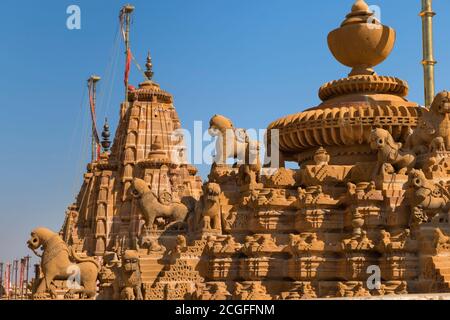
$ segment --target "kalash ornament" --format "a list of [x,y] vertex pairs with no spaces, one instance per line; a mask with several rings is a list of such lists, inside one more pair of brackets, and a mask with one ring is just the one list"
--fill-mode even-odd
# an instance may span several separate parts
[[369,6],[362,0],[358,0],[353,6],[351,11],[339,27],[328,34],[328,45],[334,57],[341,63],[353,69],[348,76],[363,75],[377,75],[372,68],[385,60],[389,55],[393,49],[396,37],[395,30],[387,26],[381,24],[375,16],[374,12],[370,11]]

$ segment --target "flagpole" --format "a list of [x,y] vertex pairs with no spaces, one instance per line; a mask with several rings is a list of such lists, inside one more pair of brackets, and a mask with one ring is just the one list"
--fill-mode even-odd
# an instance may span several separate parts
[[435,72],[435,64],[438,63],[434,60],[433,45],[433,18],[436,14],[432,9],[432,0],[422,0],[422,10],[420,14],[422,18],[423,46],[423,58],[422,63],[424,67],[424,82],[425,102],[425,106],[430,106],[434,98],[435,92],[435,80],[434,76]]
[[24,293],[23,289],[24,275],[25,259],[23,258],[21,258],[20,263],[19,279],[20,297],[21,301],[23,298],[23,293]]
[[29,275],[30,259],[31,258],[28,254],[25,258],[26,260],[26,289],[25,291],[26,297],[28,300],[28,291],[29,279]]
[[[126,61],[126,68],[129,68],[130,51],[130,36],[129,38],[130,33],[131,15],[134,10],[134,6],[128,4],[123,7],[121,11],[121,15],[124,15],[125,20],[124,18],[123,22],[125,23],[124,34],[125,49]],[[125,80],[125,102],[129,101],[128,100],[128,76],[126,76],[124,82]]]
[[0,301],[2,298],[4,293],[3,290],[4,292],[3,277],[3,273],[4,263],[2,262],[0,262]]
[[10,294],[11,276],[11,264],[9,263],[6,264],[5,279],[5,286],[6,296],[9,301],[10,299]]
[[17,295],[18,277],[18,260],[14,260],[13,263],[14,281],[14,299],[17,300]]
[[93,75],[88,79],[89,100],[91,115],[92,126],[91,137],[91,161],[93,162],[97,160],[97,151],[99,142],[96,124],[96,115],[95,111],[96,101],[96,86],[97,82],[101,79],[99,76]]

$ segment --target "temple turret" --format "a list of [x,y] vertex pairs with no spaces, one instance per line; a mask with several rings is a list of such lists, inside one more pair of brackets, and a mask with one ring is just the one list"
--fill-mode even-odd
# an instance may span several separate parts
[[84,181],[75,206],[79,215],[77,221],[70,220],[71,224],[76,224],[75,228],[64,227],[63,230],[75,230],[80,243],[75,244],[79,249],[100,256],[106,251],[118,245],[123,246],[124,250],[128,248],[135,248],[136,244],[128,239],[135,239],[140,233],[140,212],[130,191],[131,184],[134,178],[139,178],[144,180],[158,199],[167,204],[180,201],[186,197],[198,198],[201,192],[201,179],[196,174],[197,170],[192,166],[187,164],[184,158],[184,143],[183,136],[177,132],[181,124],[174,106],[172,95],[162,89],[153,79],[151,59],[148,55],[146,78],[137,88],[129,88],[127,106],[120,120],[110,152],[109,153],[109,124],[105,123],[101,143],[104,150],[99,160],[88,164],[88,171],[84,176]]

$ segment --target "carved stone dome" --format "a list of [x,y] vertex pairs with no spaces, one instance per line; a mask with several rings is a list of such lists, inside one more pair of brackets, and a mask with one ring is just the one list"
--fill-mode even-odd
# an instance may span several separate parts
[[[417,124],[417,119],[422,112],[417,103],[407,101],[408,87],[407,82],[394,77],[377,75],[372,68],[384,60],[392,50],[395,40],[395,31],[388,27],[381,25],[375,18],[364,1],[358,0],[353,6],[352,11],[339,28],[331,32],[328,39],[330,50],[338,61],[353,69],[348,77],[326,83],[319,90],[319,96],[322,101],[320,105],[302,112],[286,116],[271,123],[267,129],[279,129],[279,147],[284,159],[302,164],[311,162],[315,152],[322,145],[331,156],[331,164],[352,164],[358,161],[369,161],[374,157],[369,145],[369,137],[372,129],[378,127],[388,130],[396,141],[403,141],[409,133]],[[362,37],[368,41],[360,41]]]

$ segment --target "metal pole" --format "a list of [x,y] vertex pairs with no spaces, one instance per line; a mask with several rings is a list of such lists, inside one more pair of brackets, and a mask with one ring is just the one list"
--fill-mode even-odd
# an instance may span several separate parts
[[8,301],[10,298],[10,288],[11,280],[11,264],[9,263],[6,264],[5,279],[5,288],[6,294]]
[[20,291],[20,298],[23,299],[23,295],[24,291],[23,292],[24,278],[25,260],[25,258],[22,258],[20,261],[20,277],[19,281]]
[[[125,15],[125,25],[126,23],[125,32],[125,44],[126,52],[125,50],[126,58],[126,62],[127,64],[128,55],[128,51],[130,47],[130,41],[129,37],[130,31],[131,18],[131,14],[134,10],[133,6],[129,4],[128,4],[123,7],[123,8]],[[129,102],[128,101],[128,79],[126,79],[125,86],[125,103]]]
[[29,280],[29,276],[30,260],[30,256],[28,255],[25,257],[26,261],[26,285],[25,294],[28,299],[28,292]]
[[14,278],[14,299],[17,299],[17,295],[18,277],[18,260],[14,260],[13,264]]
[[[97,159],[97,150],[96,131],[95,121],[94,114],[92,114],[93,118],[92,117],[92,122],[91,143],[91,158],[92,162],[96,161]],[[93,105],[92,107],[95,112],[96,100],[96,86],[97,82],[101,79],[99,76],[93,75],[88,79],[88,85],[89,93],[90,97],[92,94],[92,101]],[[91,103],[90,100],[89,103]],[[93,112],[92,109],[91,112]]]
[[2,263],[4,262],[0,263],[0,300],[3,296],[4,292],[3,277],[3,273],[4,263]]
[[36,290],[40,280],[40,265],[38,264],[34,264],[34,270],[35,276],[33,286],[33,290]]
[[431,105],[435,95],[435,83],[434,74],[435,64],[438,63],[434,60],[433,45],[433,18],[436,14],[432,9],[432,0],[422,0],[422,10],[420,14],[422,18],[423,46],[423,58],[422,62],[424,69],[424,82],[425,106],[430,106]]

